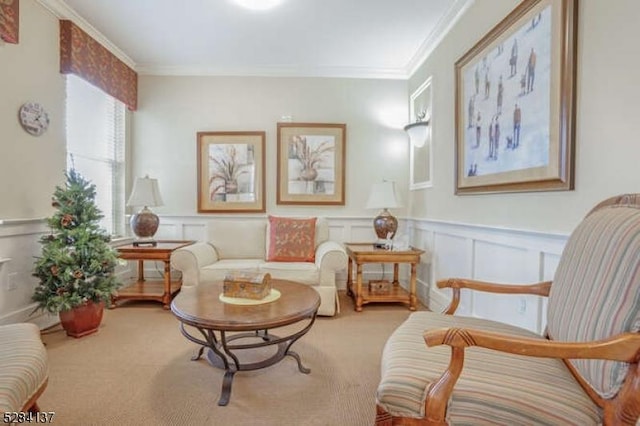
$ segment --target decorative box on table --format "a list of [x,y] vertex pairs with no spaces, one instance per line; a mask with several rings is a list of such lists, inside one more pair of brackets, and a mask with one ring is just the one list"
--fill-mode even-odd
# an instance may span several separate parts
[[391,288],[391,283],[387,280],[371,280],[368,285],[370,294],[385,294],[390,292]]
[[271,277],[269,273],[262,273],[246,271],[234,271],[226,274],[223,284],[223,296],[230,297],[252,299],[263,299],[269,295],[271,291]]

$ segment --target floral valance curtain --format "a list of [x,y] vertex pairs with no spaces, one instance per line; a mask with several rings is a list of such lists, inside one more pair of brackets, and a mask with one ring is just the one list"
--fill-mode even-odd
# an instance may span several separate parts
[[60,63],[61,73],[65,74],[72,73],[82,78],[101,89],[110,95],[126,104],[130,110],[137,110],[137,73],[71,21],[67,20],[60,20]]
[[0,0],[0,38],[6,42],[9,43],[17,44],[19,39],[19,0]]

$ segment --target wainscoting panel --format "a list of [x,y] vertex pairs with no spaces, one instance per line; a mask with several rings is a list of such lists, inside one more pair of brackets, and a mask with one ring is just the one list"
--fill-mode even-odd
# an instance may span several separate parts
[[[31,301],[34,290],[38,282],[37,278],[32,276],[34,261],[41,253],[40,237],[51,232],[45,219],[14,219],[14,220],[0,220],[0,259],[5,259],[0,264],[0,325],[21,322],[29,322],[34,323],[43,329],[56,324],[59,320],[57,315],[34,311],[36,304]],[[123,276],[129,274],[127,266],[117,266],[116,275]]]
[[[439,290],[436,285],[437,280],[456,277],[523,285],[552,279],[567,237],[563,235],[435,221],[413,219],[407,221],[413,245],[431,252],[431,274],[426,281],[424,276],[419,276],[419,285],[428,288],[429,299],[422,299],[433,311],[442,311],[448,304],[451,297],[450,290]],[[498,320],[542,333],[546,324],[546,299],[536,296],[499,295],[477,292],[463,291],[457,314]]]
[[373,241],[377,240],[377,236],[374,231],[372,220],[363,220],[364,223],[353,223],[345,229],[345,242],[366,242]]
[[[424,232],[429,232],[433,234],[433,244],[431,247],[425,246],[420,248],[432,251],[432,267],[433,273],[429,280],[421,284],[429,289],[429,306],[432,310],[442,312],[448,304],[450,299],[449,290],[437,290],[435,286],[436,280],[440,278],[457,277],[468,277],[472,276],[473,254],[472,245],[473,241],[461,235],[450,234],[445,232],[436,232],[435,230],[426,228],[424,223],[420,223],[420,229]],[[473,293],[464,292],[457,312],[462,315],[470,315],[472,308]]]
[[[399,219],[398,238],[406,237],[412,246],[426,250],[417,269],[417,293],[420,301],[434,311],[441,311],[449,304],[450,290],[438,290],[435,284],[437,280],[449,277],[462,277],[501,282],[510,282],[523,284],[552,279],[567,237],[562,235],[417,219]],[[29,316],[35,305],[29,300],[37,282],[31,274],[34,257],[40,254],[39,236],[49,231],[44,219],[0,221],[0,260],[0,285],[0,324],[24,321],[34,322],[45,328],[58,318],[39,314]],[[463,299],[457,314],[490,318],[522,326],[538,332],[545,328],[546,304],[537,297],[482,295],[463,292]],[[263,220],[267,215],[191,215],[175,216],[168,215],[160,217],[160,228],[155,238],[203,241],[207,241],[208,229],[207,223],[212,220]],[[331,240],[341,242],[363,242],[376,240],[371,217],[328,217]],[[370,265],[364,268],[365,279],[392,278],[392,265]],[[135,264],[118,268],[118,275],[122,277],[135,275]],[[160,274],[161,266],[145,261],[145,268],[150,275]],[[346,288],[346,269],[337,274],[338,288]],[[410,269],[404,265],[400,270],[405,287]]]
[[199,224],[185,223],[182,227],[181,237],[178,239],[191,240],[197,241],[201,239],[202,235],[206,235],[206,226],[203,224]]
[[[540,254],[523,248],[483,241],[475,241],[474,246],[474,269],[473,276],[484,281],[512,283],[530,283],[539,281],[538,269]],[[537,307],[539,303],[540,296],[523,296],[503,295],[478,292],[472,292],[473,306],[472,315],[485,318],[491,318],[495,312],[500,312],[504,316],[512,319],[513,324],[529,329],[536,330],[538,317]]]
[[179,223],[165,223],[162,219],[157,232],[154,238],[160,240],[177,240],[184,239],[180,236],[183,234],[182,230],[183,226]]
[[6,324],[20,322],[33,322],[44,328],[52,323],[57,317],[52,320],[50,315],[41,313],[33,313],[36,304],[30,300],[38,280],[32,276],[34,260],[40,255],[41,247],[39,238],[50,231],[44,219],[35,219],[21,220],[0,220],[0,258],[6,259],[0,266],[0,324]]

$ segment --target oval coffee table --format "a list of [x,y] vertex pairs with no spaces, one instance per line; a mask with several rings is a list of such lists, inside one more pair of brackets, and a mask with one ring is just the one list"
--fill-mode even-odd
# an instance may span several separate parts
[[[291,281],[272,279],[272,287],[280,292],[280,297],[276,301],[252,305],[239,305],[222,302],[219,297],[223,290],[222,282],[205,283],[189,288],[184,287],[171,303],[171,310],[181,322],[181,332],[187,339],[201,346],[196,356],[191,360],[199,360],[205,348],[209,349],[206,356],[211,364],[225,370],[221,394],[218,405],[223,406],[228,404],[234,375],[238,371],[254,370],[270,366],[278,362],[288,355],[296,359],[300,372],[307,374],[311,371],[303,366],[299,355],[291,350],[291,346],[301,337],[309,331],[315,320],[320,303],[320,298],[316,290],[309,286]],[[238,351],[255,349],[273,345],[277,345],[277,353],[257,362],[242,363],[238,357]],[[270,330],[297,323],[306,320],[293,334],[289,329],[283,337],[272,334]],[[198,330],[202,336],[196,337],[186,329],[185,325],[191,326]]]

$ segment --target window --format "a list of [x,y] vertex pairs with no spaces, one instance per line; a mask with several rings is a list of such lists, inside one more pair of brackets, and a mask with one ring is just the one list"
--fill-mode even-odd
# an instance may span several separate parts
[[68,74],[66,92],[66,114],[67,168],[73,167],[87,179],[96,185],[96,202],[104,216],[100,225],[113,235],[124,235],[124,226],[125,208],[124,191],[125,105],[84,80],[72,74]]

